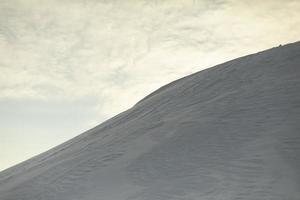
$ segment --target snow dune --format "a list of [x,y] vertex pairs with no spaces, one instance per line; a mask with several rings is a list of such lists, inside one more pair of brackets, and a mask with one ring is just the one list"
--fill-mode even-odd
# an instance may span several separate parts
[[0,200],[200,200],[300,200],[300,42],[298,42],[236,59],[180,79],[161,88],[140,101],[135,106],[98,126],[51,150],[0,173]]

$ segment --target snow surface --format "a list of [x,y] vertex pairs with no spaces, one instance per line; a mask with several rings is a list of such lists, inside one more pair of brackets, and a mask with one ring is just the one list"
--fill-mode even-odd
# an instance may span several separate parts
[[7,200],[207,200],[300,200],[300,42],[298,42],[251,55],[231,61],[180,79],[161,88],[140,101],[132,108],[67,142],[51,150],[0,173],[0,200]]

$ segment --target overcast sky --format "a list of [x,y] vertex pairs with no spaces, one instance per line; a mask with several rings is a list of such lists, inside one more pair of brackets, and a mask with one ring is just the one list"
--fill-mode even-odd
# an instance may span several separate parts
[[235,0],[96,0],[0,0],[0,161],[0,171],[17,163],[44,151],[80,133],[129,108],[146,95],[164,84],[181,77],[231,59],[283,44],[294,42],[300,40],[300,0],[253,0],[249,1]]

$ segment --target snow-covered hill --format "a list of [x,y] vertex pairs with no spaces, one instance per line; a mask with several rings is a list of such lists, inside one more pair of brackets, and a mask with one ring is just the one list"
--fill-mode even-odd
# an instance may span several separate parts
[[207,200],[300,200],[300,42],[298,42],[237,59],[180,79],[165,86],[140,101],[132,108],[67,142],[47,152],[0,173],[0,200],[7,200]]

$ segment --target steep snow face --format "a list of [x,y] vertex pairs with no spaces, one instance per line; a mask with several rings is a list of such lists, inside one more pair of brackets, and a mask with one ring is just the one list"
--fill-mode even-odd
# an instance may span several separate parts
[[5,171],[0,174],[0,200],[200,200],[252,200],[256,199],[289,200],[300,200],[300,43],[295,43],[234,60],[183,78],[163,87],[136,104],[134,107],[77,137],[49,151]]

